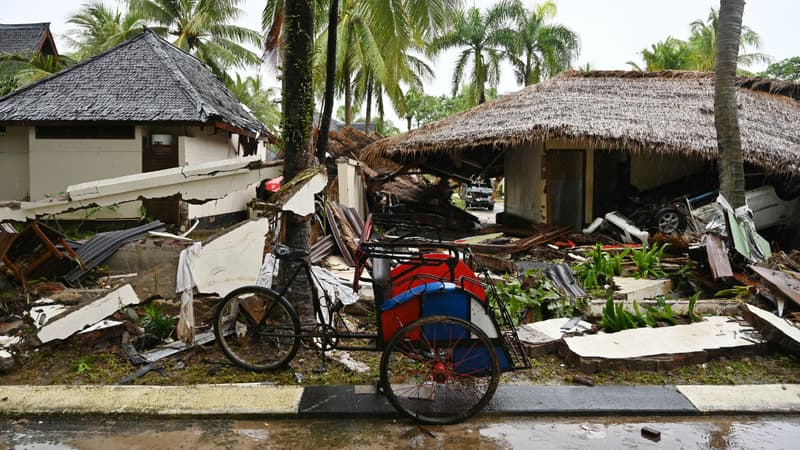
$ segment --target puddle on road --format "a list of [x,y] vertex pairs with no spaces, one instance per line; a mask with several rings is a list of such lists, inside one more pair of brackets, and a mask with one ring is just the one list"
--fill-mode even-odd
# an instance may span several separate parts
[[[284,449],[375,449],[396,448],[419,449],[442,448],[477,449],[525,449],[536,448],[559,449],[677,448],[698,449],[732,449],[745,448],[786,449],[795,448],[800,431],[800,417],[792,416],[770,417],[713,417],[565,418],[521,417],[475,419],[460,425],[433,427],[418,426],[401,420],[374,420],[370,419],[235,421],[202,419],[194,420],[122,420],[82,419],[70,421],[49,420],[18,423],[7,419],[0,419],[0,448],[29,449],[106,449],[110,448],[143,449],[211,449],[222,448],[251,449],[269,448]],[[654,442],[641,434],[643,426],[649,426],[661,432],[660,440]]]
[[[699,417],[695,418],[647,418],[615,419],[600,421],[593,419],[585,421],[574,419],[557,422],[542,420],[526,420],[512,419],[499,424],[486,423],[480,428],[481,435],[492,440],[500,448],[616,449],[623,448],[657,448],[716,449],[752,449],[756,448],[775,449],[786,449],[795,448],[800,431],[800,421],[795,418],[746,418],[735,419],[720,417]],[[646,438],[642,433],[643,426],[648,426],[661,432],[660,439]]]

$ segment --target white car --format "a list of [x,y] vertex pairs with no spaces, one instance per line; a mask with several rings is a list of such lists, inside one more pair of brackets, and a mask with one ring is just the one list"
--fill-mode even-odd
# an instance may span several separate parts
[[[773,186],[765,185],[745,192],[745,201],[752,212],[755,225],[758,230],[762,230],[776,226],[800,223],[800,198],[786,201],[778,197]],[[707,223],[712,220],[717,209],[715,202],[692,210],[692,214],[700,222]]]

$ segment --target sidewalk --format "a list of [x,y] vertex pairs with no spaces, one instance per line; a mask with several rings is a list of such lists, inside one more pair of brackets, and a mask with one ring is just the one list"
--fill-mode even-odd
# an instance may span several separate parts
[[[190,416],[207,417],[251,417],[268,415],[293,417],[390,416],[397,414],[382,395],[377,395],[373,386],[280,386],[251,383],[241,384],[179,386],[0,386],[0,416],[64,414],[91,415],[122,415],[172,417]],[[617,416],[727,414],[742,413],[753,414],[800,413],[800,384],[787,385],[685,386],[575,386],[507,385],[499,387],[484,413],[506,415],[612,415]]]

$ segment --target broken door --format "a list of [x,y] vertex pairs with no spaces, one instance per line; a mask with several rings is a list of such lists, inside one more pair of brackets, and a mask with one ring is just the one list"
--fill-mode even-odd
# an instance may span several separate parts
[[580,230],[584,223],[584,184],[585,154],[583,150],[548,150],[546,154],[547,162],[547,199],[548,223],[569,226],[576,230]]

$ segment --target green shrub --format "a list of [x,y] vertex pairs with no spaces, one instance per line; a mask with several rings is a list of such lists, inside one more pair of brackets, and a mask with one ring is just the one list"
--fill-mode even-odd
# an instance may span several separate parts
[[615,304],[613,298],[609,298],[603,310],[603,314],[600,325],[605,331],[614,332],[629,329],[638,328],[647,326],[646,318],[641,313],[636,302],[633,303],[635,313],[628,312],[622,303]]
[[[522,282],[518,278],[505,276],[503,280],[497,283],[496,288],[497,298],[503,302],[515,326],[521,322],[527,313],[531,313],[535,321],[553,317],[571,317],[581,308],[580,302],[574,299],[565,299],[551,281],[538,271],[529,269],[524,276],[528,287],[524,287]],[[498,314],[497,305],[493,298],[489,299]]]
[[155,336],[162,340],[167,339],[172,333],[175,327],[174,320],[173,318],[165,314],[161,308],[154,304],[152,304],[144,307],[145,315],[142,319],[141,324],[145,331],[147,333]]
[[661,268],[661,258],[665,249],[668,245],[667,243],[660,247],[655,243],[648,249],[636,249],[631,252],[631,259],[637,268],[636,278],[661,278],[667,275]]
[[613,285],[613,276],[621,274],[621,262],[628,254],[630,250],[626,248],[622,252],[612,255],[602,250],[599,242],[595,248],[586,253],[587,260],[578,264],[574,269],[574,273],[585,289],[602,288],[606,285]]
[[646,314],[645,318],[648,326],[652,327],[656,327],[659,321],[660,322],[668,323],[670,325],[675,325],[677,322],[673,311],[671,305],[667,304],[663,295],[656,298],[657,304],[656,306],[648,306],[646,309]]

